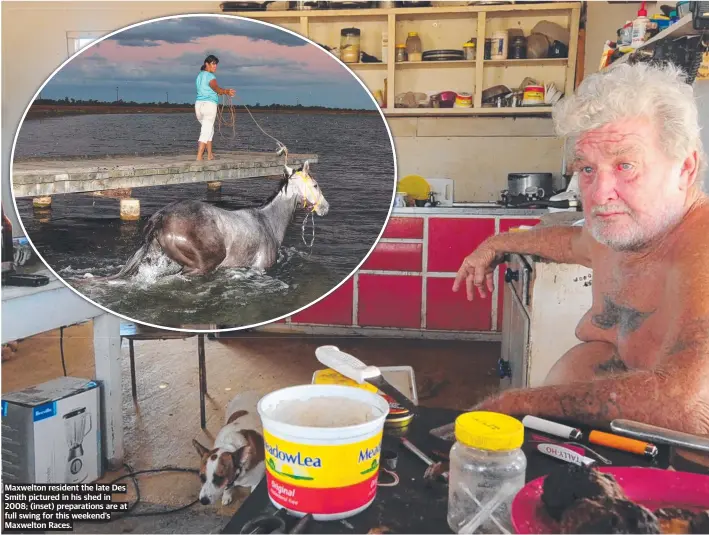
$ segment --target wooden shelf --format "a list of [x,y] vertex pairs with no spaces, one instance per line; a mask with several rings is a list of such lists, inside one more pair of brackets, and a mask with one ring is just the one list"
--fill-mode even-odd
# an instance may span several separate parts
[[551,66],[553,65],[564,66],[568,64],[568,58],[543,58],[539,59],[515,59],[493,60],[485,60],[483,65],[498,66],[533,66],[537,65],[542,66]]
[[580,9],[581,2],[560,2],[552,1],[547,3],[533,4],[481,5],[469,6],[432,7],[412,8],[389,8],[326,10],[298,10],[276,11],[248,11],[226,12],[226,14],[243,17],[259,19],[286,18],[298,19],[302,17],[312,18],[345,17],[385,17],[390,14],[399,15],[424,15],[480,13],[528,12],[545,11],[563,11],[573,9]]
[[461,66],[466,66],[475,65],[475,60],[442,60],[440,61],[413,61],[399,62],[395,63],[395,68],[419,67],[426,66],[424,67],[433,66],[450,66],[454,65]]
[[361,62],[359,63],[345,63],[345,65],[353,70],[386,70],[388,64],[381,62]]
[[[339,31],[342,24],[361,25],[363,50],[378,53],[380,49],[379,34],[386,32],[389,37],[387,63],[367,63],[345,64],[362,80],[367,79],[366,86],[372,94],[382,89],[380,77],[387,80],[385,100],[393,105],[396,95],[407,91],[426,92],[432,87],[474,87],[473,108],[393,108],[383,110],[386,116],[435,116],[444,117],[467,116],[543,116],[551,113],[551,107],[525,108],[482,108],[482,92],[485,87],[506,82],[514,85],[527,75],[542,80],[553,79],[558,89],[569,95],[574,91],[579,27],[582,2],[549,1],[544,3],[489,5],[480,5],[392,8],[231,12],[231,14],[289,27],[301,35],[319,43],[339,42]],[[569,29],[569,58],[484,60],[484,49],[477,47],[474,59],[438,61],[395,62],[394,42],[409,25],[419,30],[430,21],[436,22],[438,18],[447,20],[460,36],[460,43],[472,35],[483,36],[488,35],[490,27],[498,28],[500,19],[510,19],[502,25],[515,27],[520,24],[513,17],[536,19],[553,15],[566,20],[558,22]],[[438,35],[429,37],[437,44],[450,42],[447,30],[434,24],[432,29],[425,30]],[[520,69],[506,70],[509,66]]]
[[534,116],[551,114],[552,106],[541,106],[539,107],[494,108],[405,108],[383,109],[385,116],[477,116],[481,115],[494,116]]
[[633,51],[626,54],[603,69],[606,70],[613,66],[627,62],[630,56],[638,51],[651,46],[660,41],[667,38],[677,38],[692,35],[697,35],[702,32],[693,29],[692,22],[692,14],[690,13],[681,18],[679,21],[659,33],[644,44]]

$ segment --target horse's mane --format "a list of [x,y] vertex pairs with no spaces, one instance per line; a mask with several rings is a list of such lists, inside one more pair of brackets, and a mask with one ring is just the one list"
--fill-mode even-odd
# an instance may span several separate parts
[[288,183],[290,178],[284,175],[281,179],[279,183],[277,188],[272,195],[267,198],[260,206],[263,207],[268,205],[279,195],[281,191],[287,190]]

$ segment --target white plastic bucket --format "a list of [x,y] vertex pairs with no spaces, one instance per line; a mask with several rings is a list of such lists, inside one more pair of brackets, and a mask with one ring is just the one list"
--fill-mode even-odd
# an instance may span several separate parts
[[[269,498],[276,507],[283,508],[297,515],[312,514],[315,520],[337,520],[350,517],[366,509],[373,501],[376,495],[383,430],[389,406],[386,400],[377,394],[357,388],[337,385],[302,385],[275,391],[262,398],[258,405],[258,411],[262,421],[265,446],[265,462]],[[306,400],[319,397],[340,397],[364,402],[372,408],[376,418],[366,423],[341,427],[305,427],[278,420],[274,412],[279,403],[290,400]]]

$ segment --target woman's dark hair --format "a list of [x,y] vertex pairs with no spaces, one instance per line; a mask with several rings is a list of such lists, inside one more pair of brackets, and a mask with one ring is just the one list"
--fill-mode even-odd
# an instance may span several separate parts
[[219,59],[215,56],[213,55],[209,55],[204,61],[202,66],[200,70],[203,71],[205,70],[205,67],[207,63],[212,63],[217,64],[219,63]]

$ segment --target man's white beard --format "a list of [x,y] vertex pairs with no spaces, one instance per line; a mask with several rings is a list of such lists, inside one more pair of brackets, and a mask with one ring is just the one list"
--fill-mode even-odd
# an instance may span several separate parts
[[662,213],[658,213],[652,222],[643,224],[638,222],[634,213],[628,210],[627,215],[631,220],[630,224],[618,231],[610,231],[610,227],[620,227],[619,223],[611,223],[607,224],[592,217],[589,227],[590,233],[598,242],[607,246],[616,251],[635,251],[640,250],[653,240],[675,226],[684,216],[683,208],[677,209],[668,206]]

